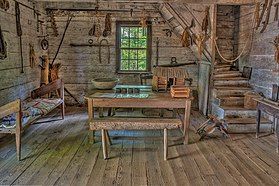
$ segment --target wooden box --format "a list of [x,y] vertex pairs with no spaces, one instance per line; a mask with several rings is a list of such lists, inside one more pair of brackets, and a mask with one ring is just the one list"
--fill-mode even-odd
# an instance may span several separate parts
[[262,97],[258,94],[254,92],[248,92],[244,94],[244,108],[249,109],[256,109],[257,107],[257,102],[253,99],[257,98],[259,98]]
[[152,90],[155,91],[167,91],[167,85],[168,81],[166,77],[153,76],[152,83]]
[[170,92],[172,97],[175,98],[189,98],[190,96],[190,92],[191,92],[190,88],[189,88],[185,86],[183,86],[173,85],[172,87],[171,85],[171,90]]

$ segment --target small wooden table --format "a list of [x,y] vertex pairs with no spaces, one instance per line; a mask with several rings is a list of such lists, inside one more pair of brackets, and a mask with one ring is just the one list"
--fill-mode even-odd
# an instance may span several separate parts
[[279,117],[279,106],[275,104],[277,102],[274,102],[262,99],[255,99],[257,102],[257,123],[256,138],[260,137],[259,136],[260,128],[261,116],[262,112],[266,113],[273,116],[274,117],[275,131],[277,139],[277,154],[279,150],[279,127],[277,126]]
[[190,122],[190,114],[191,104],[192,98],[171,98],[170,93],[166,93],[148,92],[148,97],[140,98],[125,98],[127,97],[118,98],[114,95],[117,95],[111,91],[106,93],[102,92],[97,92],[84,98],[88,100],[88,113],[89,119],[88,117],[89,122],[93,121],[94,117],[94,107],[115,108],[162,108],[181,109],[185,109],[185,112],[183,122],[184,143],[188,145],[188,137],[189,137],[188,133]]

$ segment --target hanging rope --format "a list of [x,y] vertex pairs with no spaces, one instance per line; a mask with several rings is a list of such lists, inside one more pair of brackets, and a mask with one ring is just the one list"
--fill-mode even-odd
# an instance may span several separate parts
[[216,39],[213,39],[215,46],[219,55],[223,60],[227,62],[232,63],[238,60],[243,54],[247,46],[247,45],[252,34],[251,33],[250,37],[249,36],[245,43],[243,50],[241,52],[235,59],[231,60],[225,58],[221,53],[216,41]]
[[231,60],[227,59],[221,54],[220,50],[216,41],[216,38],[213,39],[216,49],[219,55],[223,60],[227,62],[232,63],[236,61],[243,55],[245,50],[248,45],[250,39],[251,39],[251,43],[252,43],[254,30],[257,25],[255,24],[257,24],[256,20],[259,19],[257,14],[259,6],[258,8],[257,3],[257,1],[254,1],[256,5],[255,8],[254,17],[253,15],[253,20],[252,24],[253,22],[252,30],[253,30],[252,32],[247,39],[245,43],[244,47],[241,52],[236,58]]

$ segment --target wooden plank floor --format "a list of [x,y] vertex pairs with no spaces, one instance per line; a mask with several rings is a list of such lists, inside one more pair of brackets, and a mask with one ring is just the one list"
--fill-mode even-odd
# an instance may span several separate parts
[[[97,143],[91,145],[88,140],[87,114],[85,108],[67,107],[67,115],[65,120],[60,120],[56,113],[50,114],[48,120],[56,119],[56,121],[33,125],[24,133],[22,143],[22,155],[24,160],[18,162],[16,158],[15,143],[13,136],[0,140],[0,185],[180,185],[279,185],[279,155],[275,152],[276,140],[273,135],[266,136],[256,140],[254,135],[232,135],[233,140],[216,138],[207,139],[201,142],[196,142],[197,136],[191,131],[191,145],[182,145],[180,130],[170,131],[169,158],[168,162],[163,160],[163,136],[162,131],[126,131],[110,132],[113,144],[109,149],[110,160],[103,160],[100,139],[100,133],[97,133]],[[194,111],[191,116],[191,125],[196,126],[205,119],[199,114]]]

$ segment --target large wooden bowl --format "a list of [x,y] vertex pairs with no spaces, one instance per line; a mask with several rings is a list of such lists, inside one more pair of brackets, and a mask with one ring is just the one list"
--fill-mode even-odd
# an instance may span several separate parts
[[96,89],[105,90],[113,89],[117,84],[119,80],[116,78],[96,78],[98,79],[93,79],[92,82],[93,85]]

